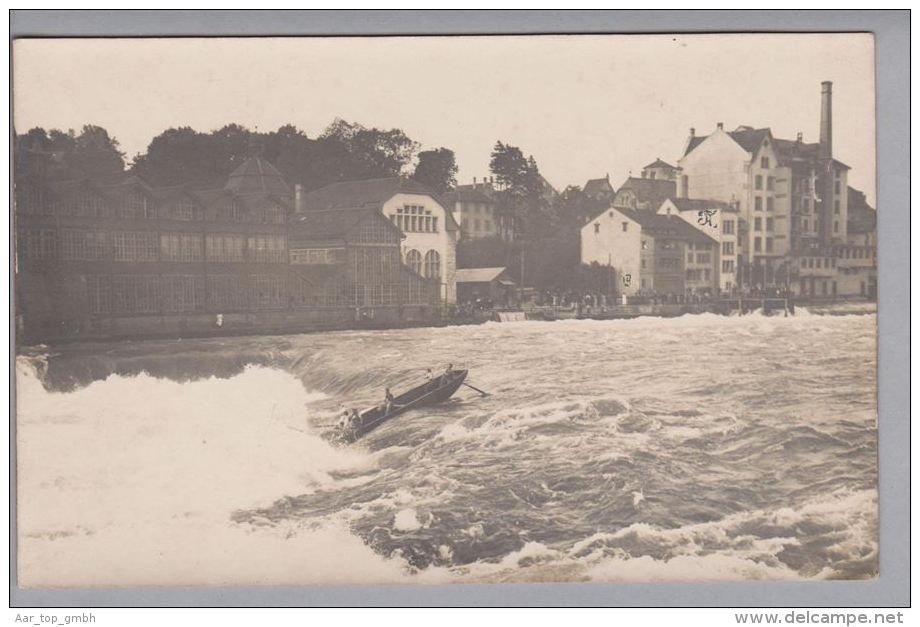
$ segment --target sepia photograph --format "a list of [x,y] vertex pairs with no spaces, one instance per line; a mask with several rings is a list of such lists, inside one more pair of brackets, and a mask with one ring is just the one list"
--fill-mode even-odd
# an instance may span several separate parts
[[24,588],[876,580],[879,568],[877,324],[876,61],[873,33],[849,33],[17,39],[12,46],[12,301],[15,344],[16,577]]

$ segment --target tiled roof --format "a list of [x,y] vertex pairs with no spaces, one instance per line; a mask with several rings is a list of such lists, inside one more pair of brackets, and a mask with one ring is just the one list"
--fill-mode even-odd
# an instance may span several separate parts
[[259,156],[253,156],[248,158],[229,175],[226,185],[226,189],[239,193],[252,193],[256,192],[280,195],[291,195],[291,189],[280,172],[270,162]]
[[455,278],[457,283],[485,283],[490,282],[496,279],[505,271],[505,267],[493,267],[489,268],[474,268],[456,269]]
[[737,208],[731,204],[722,201],[707,199],[685,198],[668,198],[678,210],[685,211],[689,210],[696,211],[708,209],[717,208],[727,211],[737,211]]
[[387,201],[398,193],[412,193],[428,195],[436,199],[433,192],[425,186],[411,179],[400,177],[383,178],[340,182],[331,184],[306,194],[303,200],[306,210],[322,210],[340,207],[372,207],[379,208]]
[[614,191],[610,183],[608,178],[599,178],[597,179],[591,179],[586,182],[583,189],[583,193],[590,195],[600,193],[611,193]]
[[[734,141],[746,151],[752,153],[756,152],[766,137],[772,137],[770,128],[754,129],[746,126],[742,126],[735,130],[727,133]],[[687,148],[684,154],[687,155],[710,136],[695,136],[690,138]]]
[[365,205],[364,207],[340,207],[333,209],[306,211],[294,216],[290,224],[297,233],[292,233],[292,237],[301,240],[325,240],[342,239],[371,213],[377,214],[377,209]]
[[[383,178],[340,182],[331,184],[306,194],[302,201],[307,212],[340,208],[374,208],[379,210],[390,198],[399,193],[427,195],[440,204],[441,202],[437,195],[424,185],[413,180],[401,177],[389,177]],[[446,228],[451,231],[459,229],[450,211],[446,211]]]
[[458,202],[472,202],[486,204],[494,204],[495,200],[489,196],[483,191],[479,189],[472,189],[465,185],[464,188],[458,188],[442,195],[441,200],[449,206],[448,208],[452,207]]
[[755,129],[748,127],[740,127],[734,131],[729,132],[728,135],[746,151],[752,153],[757,152],[763,144],[764,140],[768,138],[773,139],[770,128]]
[[648,202],[655,211],[665,199],[676,195],[676,183],[671,180],[628,177],[621,187],[619,191],[626,189],[632,190],[639,202]]
[[694,227],[678,216],[668,215],[662,215],[647,211],[627,209],[615,209],[625,216],[640,224],[645,231],[654,236],[667,236],[686,241],[700,243],[715,244],[716,240]]
[[665,162],[657,157],[655,161],[645,166],[643,169],[658,168],[663,168],[676,169],[675,167]]
[[699,145],[709,137],[707,136],[692,136],[689,141],[686,149],[684,155],[688,154],[691,152]]

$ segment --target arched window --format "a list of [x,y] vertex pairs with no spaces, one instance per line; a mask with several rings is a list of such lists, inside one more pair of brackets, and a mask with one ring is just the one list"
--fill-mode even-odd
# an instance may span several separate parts
[[424,276],[428,278],[440,278],[440,254],[435,250],[430,250],[425,254]]
[[421,273],[422,267],[422,258],[420,252],[416,250],[412,249],[406,253],[406,265],[413,271],[417,273]]

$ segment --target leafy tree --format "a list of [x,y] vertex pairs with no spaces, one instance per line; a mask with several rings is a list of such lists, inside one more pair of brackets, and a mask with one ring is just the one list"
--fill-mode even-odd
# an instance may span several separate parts
[[496,177],[499,189],[497,195],[500,206],[514,217],[516,230],[528,237],[537,237],[548,232],[553,223],[552,208],[546,200],[544,182],[534,158],[530,156],[525,158],[521,150],[517,147],[498,141],[493,148],[490,161],[490,171]]
[[405,166],[410,162],[420,146],[399,129],[382,130],[374,128],[369,129],[359,124],[337,119],[321,134],[321,148],[319,157],[327,156],[331,158],[331,162],[337,164],[340,175],[336,180],[347,180],[394,176],[399,175]]
[[153,185],[175,185],[195,181],[217,181],[229,173],[226,154],[219,154],[214,148],[214,141],[210,135],[197,132],[189,127],[168,129],[153,139],[149,145],[145,154],[136,156],[133,161],[132,171]]
[[552,200],[553,214],[556,220],[555,228],[567,230],[579,230],[588,220],[593,218],[609,206],[609,202],[586,195],[579,186],[569,186]]
[[420,152],[418,156],[418,163],[412,176],[413,179],[427,186],[440,195],[445,193],[455,186],[458,169],[453,151],[443,147],[436,149]]
[[109,136],[108,132],[102,127],[91,125],[85,125],[79,135],[75,137],[73,149],[69,157],[70,165],[75,168],[81,169],[88,175],[109,174],[123,172],[125,167],[124,154],[119,148],[119,142],[114,138]]
[[20,179],[24,177],[71,178],[112,174],[124,171],[124,160],[117,141],[102,127],[85,125],[78,136],[72,129],[66,132],[55,129],[48,131],[38,127],[16,137],[15,176]]

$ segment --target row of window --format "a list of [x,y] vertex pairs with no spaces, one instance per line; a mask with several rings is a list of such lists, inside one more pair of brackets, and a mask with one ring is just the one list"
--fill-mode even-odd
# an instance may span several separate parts
[[839,258],[853,259],[876,258],[877,252],[875,248],[859,247],[842,247],[838,249],[837,254]]
[[424,277],[431,279],[440,278],[441,274],[441,261],[439,252],[432,249],[425,253],[424,258],[418,250],[412,249],[406,252],[406,264],[410,269]]
[[767,237],[763,239],[763,242],[761,237],[754,237],[754,252],[773,252],[774,246],[774,239],[771,237]]
[[401,207],[398,207],[395,214],[390,217],[393,222],[402,232],[438,232],[438,217],[433,215],[431,211],[419,205],[405,205]]
[[271,275],[240,276],[236,275],[133,275],[93,275],[87,277],[85,296],[89,312],[95,314],[154,313],[187,313],[194,312],[251,309],[273,309],[288,306],[283,277]]
[[52,229],[28,229],[21,241],[25,258],[34,260],[55,259],[74,261],[112,260],[126,262],[152,262],[161,261],[184,262],[201,262],[206,257],[209,262],[251,262],[280,263],[286,261],[286,246],[284,235],[268,235],[208,234],[204,237],[200,234],[145,231],[107,231],[66,229],[56,232]]
[[[808,232],[810,224],[808,218],[802,218],[802,228],[803,232]],[[819,218],[816,218],[813,224],[814,228],[814,232],[819,232],[821,229],[821,222]],[[833,223],[833,233],[839,233],[839,222],[835,220]]]
[[686,281],[711,281],[711,269],[687,269],[686,272]]
[[734,220],[727,220],[723,219],[722,224],[722,230],[723,234],[734,234],[735,230],[735,224]]
[[729,242],[727,241],[722,243],[722,255],[734,255],[735,253],[734,246],[734,242]]
[[735,264],[734,260],[722,260],[722,273],[734,273],[735,268]]
[[[762,190],[764,187],[764,177],[761,175],[755,175],[755,182],[754,186],[755,190]],[[766,190],[770,191],[774,191],[775,179],[771,175],[766,178]]]
[[245,207],[234,200],[210,213],[201,205],[187,197],[165,203],[155,203],[142,194],[128,194],[118,201],[110,202],[95,194],[85,193],[69,198],[48,200],[39,189],[18,194],[18,207],[23,212],[35,214],[82,217],[192,221],[202,221],[208,217],[213,220],[234,222],[284,224],[287,211],[284,207],[271,203],[253,207]]
[[[763,231],[763,222],[761,217],[754,217],[754,231]],[[765,222],[766,226],[766,231],[771,232],[774,230],[774,219],[771,217],[767,217]]]
[[469,232],[471,225],[473,232],[483,232],[490,233],[495,232],[495,224],[492,220],[484,219],[480,220],[479,218],[470,219],[463,217],[461,226],[463,230]]
[[[707,264],[711,263],[712,258],[710,253],[696,253],[695,262],[699,264]],[[687,260],[688,263],[694,263],[694,253],[688,253]]]
[[290,252],[290,263],[296,265],[332,265],[345,262],[345,250],[342,248],[317,248],[315,249],[292,249]]
[[[800,263],[802,268],[836,268],[836,259],[831,257],[829,258],[819,258],[810,257],[806,258],[802,258]],[[822,264],[822,259],[823,261],[823,267]]]
[[[755,196],[754,201],[754,207],[755,211],[762,211],[764,208],[764,198],[760,196]],[[774,199],[771,195],[766,198],[766,211],[774,211]]]

